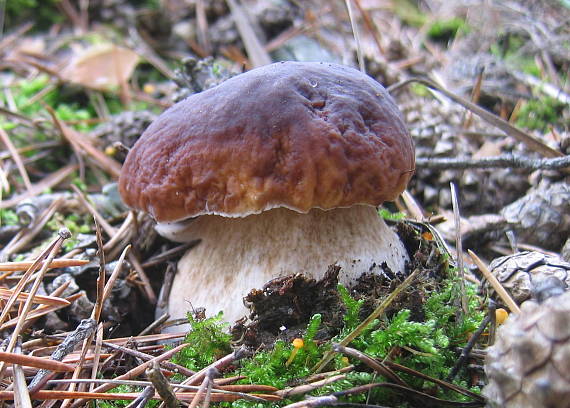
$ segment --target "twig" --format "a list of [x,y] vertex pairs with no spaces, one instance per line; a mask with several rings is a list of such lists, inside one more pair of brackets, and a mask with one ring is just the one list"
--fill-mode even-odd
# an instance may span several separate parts
[[394,370],[400,371],[416,377],[420,378],[438,385],[442,387],[453,391],[471,398],[481,401],[485,401],[485,398],[480,395],[465,388],[452,383],[447,382],[427,375],[419,371],[414,370],[405,366],[399,364],[388,360],[384,360],[384,363]]
[[116,263],[114,268],[109,279],[105,285],[104,290],[102,296],[102,303],[104,303],[109,297],[112,291],[114,285],[121,271],[125,258],[129,251],[132,245],[127,245],[123,250],[117,262]]
[[17,150],[11,141],[8,135],[4,130],[5,129],[0,128],[0,138],[4,144],[8,149],[16,165],[21,176],[25,186],[28,191],[32,190],[32,185],[24,165],[20,156]]
[[[15,393],[14,396],[15,398],[14,403],[17,408],[32,408],[32,404],[28,390],[26,386],[26,381],[24,372],[22,368],[19,364],[13,364],[13,381]],[[19,341],[15,351],[20,355],[21,351],[21,341]]]
[[112,176],[118,178],[121,170],[121,166],[118,162],[106,155],[94,146],[89,140],[73,129],[69,127],[58,118],[54,110],[50,106],[45,106],[51,116],[54,123],[65,139],[66,139],[74,146],[82,150],[93,159],[94,163],[103,170],[107,172]]
[[[151,355],[144,353],[140,351],[129,348],[104,341],[103,345],[122,352],[140,359],[144,361],[152,360],[154,357]],[[169,361],[161,361],[161,366],[167,369],[181,374],[187,376],[191,376],[195,373],[191,370],[187,369],[184,367]]]
[[74,370],[75,366],[57,361],[35,356],[12,353],[4,352],[0,352],[0,361],[23,366],[32,367],[59,372],[69,372]]
[[[19,40],[30,30],[36,25],[31,22],[27,22],[18,28],[13,32],[7,35],[4,34],[2,39],[0,43],[0,52],[4,52],[5,49],[10,46],[15,42]],[[0,27],[2,29],[5,27]]]
[[457,257],[457,266],[459,278],[460,301],[462,313],[465,317],[468,313],[468,309],[467,298],[465,288],[465,274],[463,258],[461,223],[461,219],[459,210],[458,195],[454,182],[450,182],[451,193],[455,230],[455,238]]
[[[173,391],[172,387],[162,372],[160,368],[159,363],[155,361],[146,371],[146,375],[151,382],[154,388],[162,398],[166,407],[171,408],[179,408],[179,403]],[[196,397],[199,396],[197,392]]]
[[138,259],[132,251],[128,255],[129,262],[132,265],[141,281],[143,286],[143,293],[151,304],[154,305],[157,303],[157,297],[146,273],[143,268]]
[[[214,377],[219,375],[219,371],[214,368],[210,368],[206,373],[202,382],[194,398],[191,402],[188,408],[195,408],[202,398],[204,402],[204,406],[209,406],[210,394]],[[207,394],[204,398],[202,397],[205,392]]]
[[182,253],[186,253],[188,249],[190,249],[199,244],[200,240],[193,240],[193,241],[186,243],[181,244],[177,246],[162,252],[146,260],[142,265],[143,268],[147,268],[164,262]]
[[96,240],[98,249],[97,253],[99,258],[99,265],[98,276],[96,282],[96,299],[95,304],[92,311],[91,317],[95,322],[99,322],[99,321],[103,306],[104,298],[103,296],[105,288],[105,256],[103,248],[101,229],[95,218],[94,223],[96,236]]
[[[44,275],[47,270],[49,265],[61,248],[64,240],[69,238],[71,234],[69,230],[62,228],[58,233],[58,237],[48,246],[49,252],[49,256],[47,251],[43,251],[41,255],[37,258],[38,263],[47,255],[46,261],[42,267],[32,287],[29,292],[30,296],[26,300],[19,316],[18,322],[11,335],[10,340],[6,349],[6,352],[12,352],[16,343],[18,338],[25,323],[27,315],[31,309],[33,304],[33,299],[38,290]],[[19,289],[14,291],[14,295],[8,302],[13,299],[15,300],[22,289],[26,281],[27,277],[23,282]],[[2,322],[9,311],[4,309],[0,322]],[[5,366],[4,363],[0,363],[0,379]],[[35,271],[35,268],[27,271],[26,273]]]
[[412,195],[408,190],[404,190],[401,196],[406,206],[408,212],[412,218],[421,223],[424,219],[424,213],[421,207]]
[[362,50],[362,46],[359,33],[358,28],[352,8],[351,0],[345,0],[345,5],[347,9],[350,22],[354,38],[356,43],[357,57],[359,65],[359,68],[362,73],[366,73],[363,54]]
[[316,374],[311,375],[306,378],[307,383],[308,382],[313,382],[317,381],[340,374],[350,372],[354,370],[354,365],[349,365],[333,371],[323,372]]
[[[62,304],[57,306],[42,305],[30,311],[25,319],[26,321],[23,327],[23,331],[34,321],[38,318],[52,312],[59,310],[68,306]],[[0,325],[0,330],[4,330],[11,327],[16,326],[20,318],[16,317],[11,319]],[[63,299],[70,304],[82,296],[80,292]]]
[[[413,282],[420,273],[420,269],[416,269],[413,273],[408,276],[393,292],[389,294],[375,310],[361,323],[338,344],[346,346],[356,338],[378,317],[383,314],[386,308]],[[312,370],[315,373],[319,372],[331,361],[334,356],[334,351],[328,351]]]
[[139,396],[131,403],[125,408],[142,408],[146,407],[147,402],[153,397],[155,393],[155,389],[150,385],[146,386]]
[[110,251],[125,235],[130,229],[130,226],[134,220],[133,211],[129,211],[127,216],[115,234],[110,237],[110,239],[105,244],[103,248],[106,253]]
[[[101,349],[103,338],[103,324],[99,323],[96,334],[95,350],[94,351],[93,361],[91,373],[91,379],[95,379],[97,376],[97,372],[98,372],[101,354]],[[94,387],[93,382],[90,386],[90,391],[93,391]]]
[[116,234],[116,229],[108,223],[104,217],[100,215],[96,209],[89,201],[85,195],[75,184],[71,184],[70,186],[83,206],[89,211],[95,220],[97,222],[101,225],[110,238]]
[[[130,370],[126,373],[116,378],[117,380],[129,379],[137,376],[143,373],[146,369],[148,367],[155,362],[160,362],[170,358],[184,348],[188,346],[187,342],[180,345],[166,352],[161,355],[154,358]],[[104,384],[94,389],[92,393],[104,393],[115,387],[115,385],[111,384]],[[76,408],[83,405],[87,400],[82,396],[80,400],[75,401],[72,407]]]
[[[149,279],[137,258],[132,252],[128,252],[128,258],[131,264],[136,271],[138,276],[143,284],[143,292],[151,304],[156,304],[157,298]],[[84,194],[75,185],[71,185],[72,188],[77,195],[77,196],[82,203],[103,228],[109,237],[112,237],[117,234],[117,230],[105,220],[88,201]]]
[[237,0],[226,0],[231,12],[233,18],[244,44],[249,59],[253,67],[257,67],[270,64],[272,62],[270,57],[257,36],[252,26],[252,23],[248,17],[246,12]]
[[[49,380],[47,384],[65,384],[74,382],[79,383],[109,384],[119,385],[142,386],[149,386],[153,385],[150,381],[132,380],[102,379],[63,379],[59,380]],[[220,387],[215,390],[216,393],[232,395],[253,401],[261,402],[266,401],[262,398],[249,394],[223,389],[226,387]],[[180,389],[198,391],[199,386],[194,386],[178,384],[169,384],[173,387],[175,386]],[[268,392],[273,392],[273,389]]]
[[[91,319],[83,319],[74,331],[66,337],[62,343],[58,345],[55,351],[51,355],[52,360],[61,361],[67,355],[72,352],[76,345],[92,335],[96,328],[96,322]],[[39,370],[27,388],[33,393],[41,388],[47,379],[49,371],[45,370]]]
[[407,387],[402,386],[398,384],[383,382],[385,383],[375,383],[359,386],[346,390],[340,391],[333,393],[333,396],[338,397],[351,395],[366,392],[374,388],[386,388],[391,389],[408,396],[418,402],[416,406],[449,407],[482,407],[485,405],[485,401],[479,400],[468,402],[451,401],[438,398],[426,393]]
[[403,386],[408,386],[408,384],[399,377],[387,367],[384,364],[353,348],[346,347],[339,344],[333,344],[332,349],[336,352],[341,353],[359,360],[374,370],[379,374],[387,378],[395,383],[399,384]]
[[517,71],[518,70],[510,70],[510,74],[520,81],[524,82],[531,87],[535,88],[542,92],[549,97],[557,99],[561,103],[566,104],[570,104],[570,95],[566,93],[561,89],[543,80],[541,80],[532,75]]
[[490,346],[494,345],[495,339],[497,326],[496,311],[496,304],[494,300],[493,299],[489,299],[488,306],[488,312],[487,312],[490,318],[490,324],[488,336],[488,341],[487,345]]
[[479,168],[483,169],[496,168],[512,168],[523,169],[531,171],[538,170],[560,170],[566,168],[570,168],[570,155],[554,158],[546,158],[536,159],[524,156],[508,154],[499,156],[476,159],[467,157],[463,158],[426,158],[424,157],[416,158],[416,168],[423,169],[421,168],[438,170],[445,169],[458,169],[458,170]]
[[[477,75],[475,84],[473,87],[471,95],[471,101],[476,105],[479,101],[484,73],[484,67],[481,67]],[[463,125],[463,129],[467,129],[471,126],[472,120],[472,116],[471,112],[467,112],[464,116]]]
[[287,388],[276,392],[276,394],[284,398],[286,398],[295,395],[306,394],[320,388],[338,381],[342,380],[346,378],[346,374],[341,374],[333,376],[324,379],[295,387]]
[[[105,298],[104,299],[104,294],[107,289],[105,282],[105,261],[101,231],[99,225],[94,217],[96,235],[99,258],[99,271],[96,283],[96,300],[90,318],[96,326],[99,321]],[[88,350],[93,340],[95,333],[95,327],[88,336],[84,339],[78,364],[72,375],[73,379],[79,378]],[[66,400],[61,404],[61,408],[66,408],[71,404],[71,400]],[[69,386],[68,391],[71,392],[75,391],[76,384],[74,383]],[[94,364],[93,368],[95,375],[97,367]]]
[[[48,269],[59,268],[63,268],[77,266],[82,266],[90,262],[89,260],[71,259],[65,259],[54,259],[48,267]],[[12,272],[25,271],[31,266],[33,262],[29,261],[21,261],[19,262],[10,262],[0,263],[0,272]],[[44,264],[43,260],[40,264],[40,268]],[[43,298],[39,294],[36,298]],[[1,291],[6,289],[0,289]]]
[[[149,325],[140,332],[139,335],[144,335],[152,332],[157,328],[159,327],[171,317],[168,313],[163,313],[160,317],[156,319]],[[190,374],[191,375],[194,373]]]
[[494,275],[490,272],[488,268],[476,254],[470,250],[467,250],[468,253],[481,272],[495,290],[499,296],[511,311],[513,313],[520,313],[520,309],[516,303]]
[[551,148],[541,141],[517,128],[513,126],[508,122],[501,118],[462,97],[447,90],[430,80],[422,78],[411,78],[388,87],[388,91],[392,93],[401,88],[413,82],[419,83],[440,92],[452,100],[468,109],[480,117],[503,131],[508,135],[513,137],[524,144],[529,148],[541,154],[546,157],[559,157],[564,155],[562,153]]
[[[73,406],[80,406],[84,404],[89,400],[133,400],[139,397],[139,393],[112,393],[96,391],[92,392],[82,392],[80,391],[74,392],[55,390],[40,390],[30,396],[35,400],[48,400],[77,399]],[[216,392],[212,396],[212,401],[217,402],[232,402],[242,398],[241,396],[224,394]],[[258,397],[265,402],[270,401],[278,401],[282,399],[276,395],[268,394],[256,394],[251,397]],[[191,392],[187,393],[176,393],[177,398],[182,401],[189,401],[193,399],[196,394]],[[14,393],[11,391],[0,391],[0,400],[14,400]],[[159,399],[154,395],[152,399]]]
[[360,0],[355,0],[354,2],[359,11],[363,18],[364,23],[367,28],[370,32],[375,42],[378,49],[380,55],[383,60],[386,53],[386,51],[381,42],[381,34],[374,23],[373,19],[371,18],[370,13],[366,9],[361,6]]
[[0,201],[0,209],[10,208],[24,200],[37,195],[49,188],[52,188],[61,182],[77,169],[77,164],[71,164],[51,173],[39,182],[32,185],[32,188],[21,194],[13,196],[9,199]]
[[[36,294],[33,298],[34,303],[53,306],[69,306],[70,302],[64,299],[58,297],[38,295]],[[11,289],[0,288],[0,299],[8,299],[13,293]],[[29,293],[25,292],[20,292],[17,296],[18,301],[25,300],[29,297]]]
[[448,376],[446,380],[450,383],[454,379],[465,362],[469,356],[472,349],[491,320],[490,315],[486,315],[482,322],[476,331],[470,338],[468,342],[462,350],[460,356],[454,365]]
[[324,406],[330,405],[334,405],[339,399],[333,395],[325,395],[327,396],[314,397],[310,397],[310,399],[290,404],[285,406],[284,408],[308,408]]
[[200,46],[207,55],[211,55],[211,46],[208,35],[208,23],[206,15],[205,0],[197,0],[195,4],[196,15],[197,29],[197,39]]
[[203,369],[194,374],[194,375],[183,382],[182,384],[195,385],[203,380],[207,373],[210,368],[214,368],[220,371],[227,366],[240,359],[244,357],[246,353],[246,350],[244,346],[240,347],[240,348],[216,361]]
[[[3,323],[19,295],[23,290],[29,279],[39,267],[47,269],[50,263],[44,260],[60,240],[59,235],[45,248],[27,270],[20,278],[17,284],[12,290],[12,294],[3,307],[2,313],[0,315],[0,323]],[[31,298],[35,297],[32,294]]]

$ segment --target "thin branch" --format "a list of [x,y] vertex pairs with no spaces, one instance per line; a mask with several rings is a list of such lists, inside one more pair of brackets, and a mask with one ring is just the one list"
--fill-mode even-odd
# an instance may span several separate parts
[[560,157],[563,153],[551,148],[543,142],[515,127],[503,119],[462,97],[451,92],[438,85],[433,81],[423,78],[411,78],[393,85],[388,88],[388,92],[392,93],[401,88],[413,82],[419,83],[439,92],[440,92],[455,102],[461,105],[486,121],[500,129],[508,135],[525,144],[528,148],[541,154],[546,157]]
[[416,158],[416,168],[435,169],[435,170],[448,169],[455,169],[459,170],[468,169],[511,168],[524,169],[529,171],[542,170],[558,170],[570,168],[570,155],[564,156],[565,157],[535,159],[520,155],[507,154],[498,156],[478,159],[466,158],[423,158],[425,157]]
[[[146,369],[145,373],[151,382],[154,388],[162,398],[164,403],[167,408],[176,408],[180,405],[175,395],[172,387],[162,372],[160,368],[159,363],[155,361],[151,366]],[[198,393],[195,395],[198,396]]]

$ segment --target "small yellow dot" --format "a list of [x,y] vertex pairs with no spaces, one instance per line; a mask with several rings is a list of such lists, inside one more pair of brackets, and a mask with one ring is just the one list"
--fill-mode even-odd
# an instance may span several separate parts
[[500,325],[504,323],[508,317],[509,316],[508,312],[504,309],[502,308],[500,308],[495,311],[496,316],[496,321],[498,325]]
[[292,343],[295,348],[299,349],[303,347],[304,345],[304,344],[303,340],[299,338],[295,338]]
[[105,154],[109,156],[114,156],[116,153],[116,148],[112,146],[107,146],[105,149]]
[[156,91],[156,87],[152,84],[148,83],[143,86],[143,91],[147,94],[151,94],[155,92]]

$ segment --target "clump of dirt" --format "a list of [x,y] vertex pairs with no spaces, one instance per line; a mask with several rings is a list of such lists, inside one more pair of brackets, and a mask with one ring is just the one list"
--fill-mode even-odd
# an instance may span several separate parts
[[[246,296],[245,301],[251,312],[249,321],[238,321],[232,329],[232,334],[235,342],[253,348],[270,348],[279,339],[288,342],[297,337],[301,337],[311,317],[316,314],[321,314],[321,325],[315,339],[319,341],[326,341],[339,334],[344,325],[344,319],[346,309],[338,290],[338,275],[341,269],[338,265],[329,265],[324,277],[318,281],[300,274],[291,275],[271,280],[260,290],[255,288]],[[447,264],[440,249],[434,240],[424,238],[420,226],[400,222],[397,227],[397,232],[408,250],[411,261],[407,266],[405,274],[399,275],[388,273],[384,274],[368,273],[361,275],[351,287],[347,288],[354,299],[364,301],[360,311],[361,319],[365,318],[413,271],[420,269],[419,278],[386,309],[385,315],[389,318],[403,308],[411,310],[411,320],[424,321],[423,306],[429,294],[436,290],[442,280],[446,278]]]

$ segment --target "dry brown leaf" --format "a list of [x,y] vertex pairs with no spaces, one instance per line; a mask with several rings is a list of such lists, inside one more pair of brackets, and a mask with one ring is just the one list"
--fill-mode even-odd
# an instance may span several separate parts
[[132,50],[112,44],[106,44],[91,47],[75,57],[68,66],[64,67],[61,77],[71,82],[79,84],[88,88],[104,91],[116,88],[128,81],[139,61],[139,56]]
[[500,155],[502,152],[499,143],[490,140],[486,140],[483,144],[473,155],[473,159],[478,159],[486,157],[492,157]]

